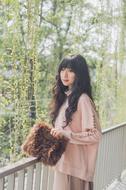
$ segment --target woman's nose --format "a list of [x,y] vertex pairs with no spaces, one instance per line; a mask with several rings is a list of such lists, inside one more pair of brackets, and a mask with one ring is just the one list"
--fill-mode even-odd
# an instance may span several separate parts
[[64,77],[67,77],[68,75],[68,73],[65,69],[64,73]]

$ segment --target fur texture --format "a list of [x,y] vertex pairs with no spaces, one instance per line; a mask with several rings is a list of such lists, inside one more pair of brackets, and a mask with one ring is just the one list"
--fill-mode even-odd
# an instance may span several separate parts
[[46,165],[50,165],[52,166],[56,164],[57,162],[61,157],[67,145],[68,139],[65,137],[56,138],[51,135],[50,132],[51,128],[49,127],[44,123],[37,123],[39,124],[35,124],[31,129],[30,132],[26,138],[26,139],[22,146],[22,151],[27,155],[37,157],[39,161],[41,161]]

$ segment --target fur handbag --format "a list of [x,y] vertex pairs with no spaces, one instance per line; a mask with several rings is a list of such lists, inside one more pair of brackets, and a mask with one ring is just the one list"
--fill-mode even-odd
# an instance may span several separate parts
[[21,148],[22,148],[22,150],[26,155],[36,157],[38,158],[38,160],[43,162],[43,164],[52,166],[56,164],[61,157],[66,148],[68,141],[68,139],[67,138],[63,136],[58,138],[54,137],[50,134],[51,128],[49,127],[44,123],[37,123],[39,124],[35,124],[31,129],[30,132],[26,138],[26,139]]

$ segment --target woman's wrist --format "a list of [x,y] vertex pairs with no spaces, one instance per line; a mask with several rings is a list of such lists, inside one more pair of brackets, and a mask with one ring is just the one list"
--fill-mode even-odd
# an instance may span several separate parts
[[63,135],[69,139],[71,138],[71,131],[69,131],[63,130]]

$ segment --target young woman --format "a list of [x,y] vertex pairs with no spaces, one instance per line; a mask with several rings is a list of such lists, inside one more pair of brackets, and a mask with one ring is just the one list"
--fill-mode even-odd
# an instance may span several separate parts
[[101,138],[101,130],[98,116],[95,107],[92,96],[90,80],[89,72],[87,64],[85,59],[80,55],[75,55],[68,57],[64,58],[61,62],[58,69],[58,73],[56,77],[56,84],[53,90],[53,109],[51,113],[52,121],[54,128],[52,128],[51,133],[53,136],[58,137],[63,135],[69,138],[69,142],[65,151],[61,158],[55,166],[55,170],[53,190],[93,190],[93,179],[95,168],[99,142]]

